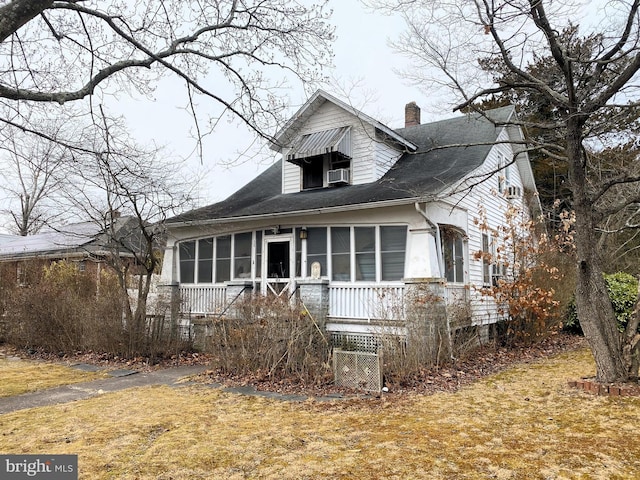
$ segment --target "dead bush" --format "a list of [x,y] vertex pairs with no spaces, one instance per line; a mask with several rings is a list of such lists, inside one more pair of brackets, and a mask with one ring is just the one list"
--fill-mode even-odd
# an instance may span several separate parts
[[496,229],[488,225],[485,211],[480,208],[480,217],[475,220],[481,230],[492,238],[491,251],[483,250],[474,253],[474,258],[481,261],[492,273],[491,284],[478,289],[487,300],[495,302],[499,313],[505,320],[497,325],[498,338],[505,344],[521,343],[530,344],[544,339],[558,330],[562,324],[562,303],[565,299],[567,286],[573,283],[563,266],[573,251],[572,228],[575,218],[571,212],[562,212],[563,227],[553,236],[548,235],[540,222],[530,221],[516,206],[510,206],[505,215],[505,223]]
[[138,334],[145,338],[135,343],[142,346],[134,350],[130,349],[132,332],[128,329],[123,316],[122,292],[116,276],[107,269],[103,269],[99,275],[80,271],[74,263],[61,261],[38,267],[40,275],[31,274],[28,284],[17,284],[13,282],[8,286],[3,287],[3,297],[4,341],[20,347],[26,347],[59,353],[74,353],[80,351],[94,351],[122,357],[141,356],[153,359],[172,354],[190,347],[189,341],[181,338],[175,330],[156,319],[164,315],[148,315],[146,328]]
[[94,348],[102,339],[102,335],[113,331],[113,313],[118,309],[109,304],[109,311],[96,312],[96,299],[97,284],[95,276],[81,273],[74,264],[66,262],[56,262],[42,268],[40,277],[32,276],[28,284],[17,285],[12,291],[6,303],[7,340],[12,344],[37,348],[55,352],[69,352]]
[[280,379],[291,377],[305,384],[314,384],[326,381],[331,372],[328,360],[330,352],[329,345],[325,335],[301,304],[277,297],[256,295],[243,300],[234,310],[234,314],[213,320],[210,326],[207,350],[215,354],[216,359],[212,366],[227,374],[245,375],[250,374],[261,378]]

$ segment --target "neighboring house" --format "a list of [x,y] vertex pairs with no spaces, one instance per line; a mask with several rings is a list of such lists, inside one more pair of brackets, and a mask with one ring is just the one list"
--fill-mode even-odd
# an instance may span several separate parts
[[3,267],[3,278],[15,278],[19,284],[29,284],[29,276],[43,266],[55,261],[64,260],[76,263],[81,271],[98,274],[103,267],[105,260],[117,250],[120,256],[132,264],[135,264],[134,253],[139,240],[139,232],[136,236],[137,222],[133,217],[120,217],[115,220],[114,228],[108,232],[106,227],[94,222],[85,222],[66,225],[53,230],[27,236],[7,236],[0,240],[0,263]]
[[[446,324],[446,329],[493,324],[500,319],[496,307],[473,288],[489,285],[499,270],[473,253],[492,248],[493,241],[476,223],[480,209],[486,210],[486,220],[493,228],[503,223],[508,205],[524,206],[525,192],[536,192],[529,160],[521,145],[522,137],[517,127],[503,125],[514,117],[514,108],[508,107],[487,111],[485,117],[475,113],[433,123],[420,124],[420,109],[412,102],[405,107],[405,128],[392,129],[320,90],[307,101],[276,136],[272,148],[283,155],[279,161],[224,201],[179,215],[167,221],[168,237],[161,281],[180,297],[182,317],[206,319],[221,314],[238,296],[247,291],[299,297],[332,336],[363,346],[381,330],[407,334],[406,319],[417,314],[420,322]],[[452,311],[471,313],[452,324]],[[410,303],[423,305],[422,310],[413,308]]]

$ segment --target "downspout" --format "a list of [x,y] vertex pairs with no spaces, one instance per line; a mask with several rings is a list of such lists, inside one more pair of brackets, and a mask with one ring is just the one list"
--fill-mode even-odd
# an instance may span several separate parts
[[442,250],[440,229],[437,223],[432,222],[428,217],[426,213],[426,208],[424,212],[420,207],[420,203],[416,201],[414,205],[417,212],[424,218],[427,223],[435,232],[436,253],[437,261],[438,261],[439,277],[442,278],[443,276],[444,268]]

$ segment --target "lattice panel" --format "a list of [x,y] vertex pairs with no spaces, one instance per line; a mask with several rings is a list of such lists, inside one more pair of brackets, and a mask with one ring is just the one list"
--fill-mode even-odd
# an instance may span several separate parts
[[381,358],[377,353],[353,351],[347,351],[339,349],[333,349],[334,380],[336,385],[361,390],[375,392],[380,392],[382,388],[382,365]]
[[351,350],[363,352],[377,353],[379,346],[378,339],[372,335],[355,334],[345,333],[333,333],[331,338],[333,347],[344,350]]

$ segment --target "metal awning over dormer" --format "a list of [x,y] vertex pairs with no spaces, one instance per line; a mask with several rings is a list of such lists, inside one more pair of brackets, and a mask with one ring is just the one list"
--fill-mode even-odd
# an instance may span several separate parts
[[290,152],[287,156],[287,160],[294,163],[298,160],[333,152],[338,152],[346,157],[351,158],[351,151],[350,126],[344,126],[336,128],[313,133],[300,136],[293,145]]

